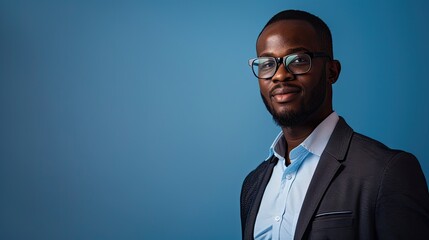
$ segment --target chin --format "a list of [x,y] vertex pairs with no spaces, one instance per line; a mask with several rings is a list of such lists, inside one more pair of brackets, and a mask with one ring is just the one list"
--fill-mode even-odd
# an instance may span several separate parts
[[302,113],[294,111],[279,111],[281,112],[276,112],[273,114],[272,115],[274,121],[278,126],[283,127],[292,127],[298,125],[304,119],[304,115]]

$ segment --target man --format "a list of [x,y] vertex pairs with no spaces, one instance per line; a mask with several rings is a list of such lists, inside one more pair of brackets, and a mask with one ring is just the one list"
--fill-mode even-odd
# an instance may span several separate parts
[[282,130],[271,147],[271,156],[247,176],[243,184],[240,203],[243,239],[429,239],[429,196],[426,181],[417,159],[412,155],[402,151],[389,149],[381,143],[353,131],[347,123],[332,110],[332,86],[338,79],[341,68],[339,61],[334,60],[330,30],[322,20],[308,12],[288,10],[279,13],[272,18],[261,31],[256,44],[257,58],[249,60],[249,64],[258,79],[262,98],[268,110]]

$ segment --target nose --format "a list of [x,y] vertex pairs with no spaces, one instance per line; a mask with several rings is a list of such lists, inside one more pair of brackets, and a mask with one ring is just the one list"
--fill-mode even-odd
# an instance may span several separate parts
[[276,72],[272,78],[272,81],[275,82],[286,81],[290,81],[295,79],[295,75],[291,73],[288,71],[283,63],[280,63],[280,64]]

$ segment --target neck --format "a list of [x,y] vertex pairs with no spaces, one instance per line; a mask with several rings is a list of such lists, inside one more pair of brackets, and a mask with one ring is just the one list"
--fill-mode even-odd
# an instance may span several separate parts
[[284,126],[282,127],[282,131],[287,143],[287,152],[286,157],[285,155],[287,165],[290,164],[289,154],[292,149],[293,149],[303,142],[314,130],[324,119],[330,115],[333,111],[331,110],[325,114],[321,114],[319,118],[309,118],[305,121],[303,121],[303,123],[293,126]]

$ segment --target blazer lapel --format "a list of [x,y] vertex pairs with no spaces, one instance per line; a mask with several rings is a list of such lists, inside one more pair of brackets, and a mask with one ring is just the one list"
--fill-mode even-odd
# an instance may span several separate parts
[[351,138],[353,134],[353,130],[348,125],[341,116],[340,118],[320,159],[317,167],[311,181],[304,200],[298,220],[294,240],[302,239],[309,224],[325,192],[341,166],[341,161],[343,161],[347,152]]
[[265,189],[271,177],[274,166],[277,164],[278,160],[274,155],[267,161],[270,161],[269,165],[266,168],[263,175],[258,187],[256,196],[251,206],[250,212],[246,221],[246,225],[244,233],[243,239],[253,239],[254,233],[254,228],[258,211],[260,206]]

